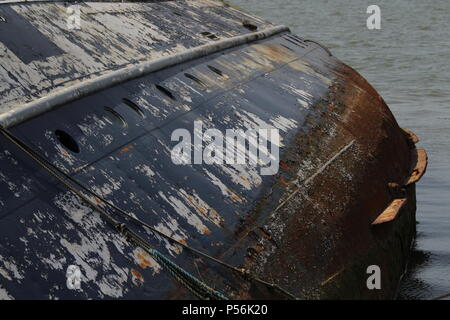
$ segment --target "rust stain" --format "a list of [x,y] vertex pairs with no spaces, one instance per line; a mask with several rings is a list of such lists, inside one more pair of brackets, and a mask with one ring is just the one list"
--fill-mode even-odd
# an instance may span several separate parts
[[[186,200],[203,216],[217,225],[222,222],[222,218],[217,211],[206,203],[205,202],[206,208],[201,206],[192,196],[185,196]],[[209,229],[208,231],[202,232],[204,234],[208,234],[210,233]]]
[[134,254],[137,260],[138,265],[143,269],[152,268],[155,270],[155,273],[159,273],[159,271],[158,267],[154,261],[150,256],[149,254],[143,251],[141,251]]
[[177,247],[173,248],[173,251],[177,254],[181,254],[182,252],[182,248],[179,246],[175,246]]
[[202,215],[206,215],[207,214],[207,210],[205,208],[201,207],[198,205],[197,204],[191,196],[188,196],[187,199]]
[[280,168],[287,171],[291,170],[291,169],[286,162],[282,161],[280,161],[279,164]]
[[120,152],[118,153],[125,153],[133,149],[134,147],[131,145],[127,146],[126,146],[118,151]]
[[267,231],[264,228],[260,227],[258,228],[260,232],[264,238],[270,240],[272,239],[272,235]]
[[404,198],[406,194],[406,192],[405,188],[397,183],[391,183],[393,182],[387,184],[391,195],[394,198]]
[[241,198],[234,193],[230,191],[231,193],[231,197],[234,201],[241,202],[243,201],[242,198]]
[[143,284],[144,280],[144,278],[140,272],[135,269],[131,269],[130,271],[133,277],[133,279],[132,280],[134,285],[139,286]]
[[329,109],[331,111],[335,111],[337,108],[336,104],[334,103],[330,103],[329,106],[328,110]]
[[281,177],[277,179],[280,183],[288,187],[290,184],[287,182]]

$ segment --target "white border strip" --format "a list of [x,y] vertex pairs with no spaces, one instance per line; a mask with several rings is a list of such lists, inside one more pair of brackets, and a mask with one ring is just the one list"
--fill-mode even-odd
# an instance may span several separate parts
[[4,113],[0,115],[0,125],[6,128],[11,127],[41,114],[51,110],[56,107],[76,100],[93,93],[107,88],[129,80],[137,78],[168,67],[212,54],[219,51],[267,38],[280,33],[289,31],[289,28],[281,25],[260,31],[218,41],[199,46],[167,57],[145,62],[118,70],[98,77],[93,79],[90,79],[48,95]]

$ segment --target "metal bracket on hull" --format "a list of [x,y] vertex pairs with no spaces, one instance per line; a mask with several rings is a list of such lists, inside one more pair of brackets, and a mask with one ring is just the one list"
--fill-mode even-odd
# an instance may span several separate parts
[[[406,187],[419,181],[426,171],[428,160],[427,152],[423,149],[416,149],[415,144],[419,142],[419,138],[411,131],[406,129],[402,129],[408,137],[409,141],[413,147],[411,158],[416,161],[414,168],[403,187]],[[385,210],[372,222],[372,226],[394,221],[407,201],[407,198],[404,197],[404,188],[395,183],[390,183],[389,187],[394,198]]]
[[407,137],[412,150],[413,149],[411,157],[415,159],[416,163],[412,171],[410,176],[405,184],[407,186],[417,182],[420,180],[426,171],[427,166],[428,162],[428,157],[426,151],[423,149],[416,149],[415,145],[421,140],[411,131],[407,129],[403,128],[403,130]]
[[406,183],[407,186],[415,183],[419,181],[422,177],[426,171],[427,166],[428,162],[428,157],[426,151],[423,149],[416,149],[412,152],[416,153],[413,155],[416,160],[416,164],[407,182]]
[[395,220],[396,218],[407,201],[405,197],[400,199],[394,199],[384,211],[372,222],[372,226],[381,224],[389,222]]
[[417,144],[420,140],[413,132],[405,128],[402,128],[402,129],[407,136],[410,142],[412,142],[413,145]]

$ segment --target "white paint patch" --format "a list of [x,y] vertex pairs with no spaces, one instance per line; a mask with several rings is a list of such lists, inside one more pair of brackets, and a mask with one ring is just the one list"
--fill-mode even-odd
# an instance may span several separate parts
[[285,132],[289,132],[288,131],[296,128],[298,123],[297,121],[293,119],[289,119],[284,117],[280,115],[279,115],[270,120],[275,127]]
[[289,92],[299,97],[297,100],[301,105],[305,108],[312,103],[313,99],[313,95],[301,89],[299,89],[291,85],[285,84],[283,84],[282,87]]
[[218,212],[207,203],[203,200],[200,197],[195,191],[192,191],[192,195],[190,195],[183,189],[178,190],[183,196],[184,199],[186,199],[189,206],[193,208],[196,212],[200,213],[201,217],[213,223],[218,226],[223,222],[223,218],[218,214]]
[[208,170],[204,169],[205,172],[210,179],[211,179],[210,182],[219,188],[222,194],[223,195],[235,201],[241,202],[242,200],[243,199],[231,190],[218,178],[210,172]]
[[13,300],[13,297],[10,295],[9,294],[6,290],[7,289],[4,289],[0,284],[0,300]]
[[108,182],[100,186],[92,185],[91,188],[93,191],[103,197],[105,197],[120,189],[121,187],[122,182],[121,180],[117,180],[108,175],[107,173],[102,170],[102,172],[105,176],[108,181]]
[[153,274],[156,274],[160,272],[162,268],[159,263],[154,260],[149,254],[141,248],[137,246],[133,251],[132,255],[135,262],[139,266],[144,269],[150,268],[153,270]]
[[299,98],[298,97],[297,101],[303,108],[308,109],[309,109],[309,103]]
[[[64,234],[59,235],[60,239],[60,243],[67,251],[70,255],[65,258],[72,264],[78,265],[83,271],[83,282],[90,282],[99,288],[99,295],[117,298],[122,297],[125,291],[124,285],[127,281],[128,269],[117,266],[112,257],[108,244],[113,244],[117,248],[123,248],[126,244],[125,239],[116,232],[104,232],[105,223],[98,214],[86,207],[79,198],[69,193],[58,195],[55,199],[55,204],[65,212],[79,227],[77,232],[79,240],[74,241],[72,237],[69,242]],[[54,265],[59,268],[59,263]],[[102,276],[99,276],[100,269]]]
[[148,165],[142,164],[138,166],[135,169],[144,174],[148,177],[151,178],[156,175],[155,174],[155,173]]
[[191,211],[184,202],[174,196],[171,195],[167,197],[161,190],[158,194],[165,201],[182,217],[185,218],[188,223],[196,229],[199,233],[203,234],[209,230],[203,223],[198,216]]
[[23,274],[19,271],[19,268],[17,264],[14,260],[13,257],[7,257],[9,258],[0,255],[0,275],[9,280],[14,280],[20,283],[20,280],[24,278]]
[[262,179],[257,170],[256,167],[254,168],[247,166],[241,165],[237,165],[229,166],[221,165],[220,168],[224,173],[230,176],[233,182],[243,187],[248,190],[258,186],[262,183]]
[[[159,224],[154,227],[155,229],[172,238],[178,241],[182,242],[187,239],[187,235],[183,232],[175,219],[170,219],[169,221],[165,221]],[[165,243],[165,248],[169,251],[172,256],[182,253],[182,247],[179,246],[171,242],[164,237],[159,235],[155,234],[157,238]]]
[[57,258],[54,253],[50,253],[49,257],[40,257],[40,260],[45,263],[49,265],[52,269],[59,270],[63,270],[64,268],[67,264],[66,258],[64,257]]

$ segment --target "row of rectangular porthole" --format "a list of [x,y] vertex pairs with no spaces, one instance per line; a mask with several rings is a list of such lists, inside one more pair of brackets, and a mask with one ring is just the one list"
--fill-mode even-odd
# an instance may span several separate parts
[[[67,133],[61,130],[56,130],[55,134],[61,144],[69,150],[75,153],[79,153],[80,149],[74,138]],[[123,116],[115,110],[109,107],[104,108],[107,114],[107,118],[112,122],[124,128],[128,126],[127,122]],[[146,117],[143,110],[134,102],[126,98],[122,99],[122,101],[125,105],[129,107],[142,118]],[[291,43],[304,48],[307,46],[306,41],[290,35],[286,35],[284,38]],[[155,84],[155,87],[161,92],[172,100],[176,100],[174,94],[168,89],[159,84]],[[193,75],[188,73],[184,73],[185,77],[195,82],[202,87],[206,88],[205,82]],[[208,69],[221,77],[226,77],[225,73],[213,66],[207,65]],[[294,50],[284,44],[283,46],[292,51]]]
[[[55,130],[55,135],[60,143],[67,149],[74,153],[80,153],[80,148],[78,144],[74,138],[68,133],[62,130]],[[115,110],[109,107],[104,107],[104,111],[106,112],[106,116],[109,121],[118,125],[124,128],[128,126],[127,122],[121,114]],[[143,110],[135,103],[129,99],[123,98],[122,100],[123,104],[127,106],[131,109],[142,118],[144,118],[145,114]],[[174,94],[168,89],[158,84],[155,84],[156,89],[171,99],[176,100]],[[206,84],[200,79],[189,73],[184,73],[185,77],[195,82],[201,86],[206,88]],[[210,65],[206,66],[213,72],[222,77],[225,77],[225,74],[219,69]]]
[[[79,153],[80,149],[75,139],[69,134],[61,130],[56,130],[55,134],[60,143],[69,150],[75,153]],[[105,107],[106,117],[112,122],[124,128],[128,126],[127,122],[121,114],[115,110],[109,107]],[[143,110],[134,102],[126,98],[122,99],[122,101],[125,105],[129,107],[142,118],[146,117]],[[291,43],[304,48],[306,44],[304,40],[287,34],[284,38]],[[176,100],[176,98],[170,90],[159,84],[155,84],[156,89],[157,89],[172,100]],[[195,82],[199,85],[204,88],[207,86],[205,82],[190,73],[184,73],[185,77]],[[211,65],[207,65],[208,69],[221,77],[228,77],[221,70]],[[282,45],[292,51],[288,46]]]

